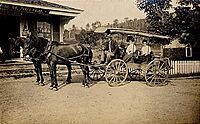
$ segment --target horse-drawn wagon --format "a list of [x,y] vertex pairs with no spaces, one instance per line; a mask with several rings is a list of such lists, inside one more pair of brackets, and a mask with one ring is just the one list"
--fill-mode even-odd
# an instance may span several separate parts
[[[43,38],[36,37],[31,35],[27,40],[19,38],[15,42],[22,42],[24,49],[24,55],[31,55],[33,63],[36,69],[36,82],[40,83],[44,86],[44,81],[42,73],[41,61],[46,61],[49,67],[50,71],[51,83],[51,87],[57,89],[58,85],[56,77],[56,65],[60,63],[66,65],[68,69],[68,75],[66,81],[70,83],[72,78],[71,75],[71,65],[73,64],[80,65],[84,75],[84,80],[82,84],[85,86],[89,87],[89,79],[98,80],[105,76],[105,79],[108,83],[109,86],[119,86],[124,84],[128,76],[133,79],[139,79],[142,74],[148,86],[157,86],[166,85],[167,83],[170,66],[169,63],[169,59],[158,56],[150,57],[150,59],[145,59],[145,58],[141,56],[137,52],[137,58],[142,58],[146,60],[144,61],[135,61],[127,62],[122,59],[124,54],[121,51],[122,56],[119,56],[120,58],[113,59],[108,62],[110,63],[103,64],[92,62],[92,52],[90,47],[86,45],[81,44],[81,43],[69,45],[53,41],[49,41]],[[114,34],[131,35],[135,37],[155,38],[161,40],[166,39],[164,40],[169,40],[169,37],[144,33],[140,32],[136,32],[129,29],[113,29],[109,28],[111,29],[106,29],[104,33]],[[123,51],[125,49],[120,49]],[[150,61],[145,61],[147,60],[152,60]]]
[[[160,56],[155,56],[151,58],[151,61],[145,61],[139,62],[133,61],[129,62],[125,62],[122,58],[118,59],[114,59],[107,64],[106,65],[102,64],[98,64],[92,65],[90,67],[90,78],[94,80],[99,80],[104,77],[110,87],[123,85],[127,78],[128,76],[132,79],[139,79],[144,77],[145,81],[148,86],[157,86],[166,85],[167,83],[169,71],[170,69],[169,60],[168,58],[164,58]],[[145,33],[133,31],[129,29],[121,29],[109,28],[104,31],[96,31],[99,33],[119,34],[126,35],[131,35],[135,37],[136,38],[138,37],[153,38],[169,40],[169,37],[165,36],[148,34],[149,33]],[[136,57],[140,58],[140,54]]]

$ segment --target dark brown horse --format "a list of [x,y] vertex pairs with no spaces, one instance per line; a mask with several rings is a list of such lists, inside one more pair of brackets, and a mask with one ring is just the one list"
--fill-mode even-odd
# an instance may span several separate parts
[[45,57],[50,70],[51,84],[50,88],[51,87],[54,88],[57,90],[58,85],[57,81],[56,72],[56,65],[59,64],[63,64],[67,66],[68,70],[67,82],[70,83],[72,78],[71,75],[71,62],[74,61],[78,62],[79,63],[81,68],[84,75],[84,81],[82,84],[85,86],[89,87],[89,69],[87,63],[88,65],[91,61],[92,57],[92,53],[91,49],[79,43],[70,45],[60,44],[59,42],[53,41],[49,41],[48,43],[41,41],[40,38],[34,36],[30,36],[29,40],[26,41],[24,47],[24,54],[29,54],[30,56],[30,52],[33,53],[39,49],[44,52],[40,52],[40,55],[36,56],[38,57],[36,58],[40,60]]

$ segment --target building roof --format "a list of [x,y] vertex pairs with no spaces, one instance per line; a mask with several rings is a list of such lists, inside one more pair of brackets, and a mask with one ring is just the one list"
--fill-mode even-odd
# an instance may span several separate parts
[[82,11],[84,10],[74,8],[67,6],[65,6],[49,2],[42,0],[2,0],[0,1],[11,2],[19,3],[28,4],[35,5],[47,7],[51,7],[56,8],[65,9],[70,10],[68,9],[78,11]]
[[[61,5],[54,3],[48,2],[44,0],[0,0],[0,5],[3,4],[3,5],[16,6],[28,8],[32,8],[36,9],[47,10],[48,12],[48,14],[52,15],[56,15],[64,17],[73,17],[73,18],[75,17],[82,12],[83,12],[83,10],[74,8],[67,6]],[[14,11],[19,11],[15,9],[17,8],[14,8]],[[11,9],[13,9],[12,6]]]
[[165,48],[185,48],[187,46],[178,42],[180,41],[177,39],[173,40],[169,45],[165,45]]

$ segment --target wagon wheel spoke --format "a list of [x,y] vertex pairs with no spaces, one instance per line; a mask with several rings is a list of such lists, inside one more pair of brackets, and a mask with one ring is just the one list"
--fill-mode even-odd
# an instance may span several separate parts
[[92,75],[93,74],[95,70],[91,70],[93,71],[88,74]]
[[154,83],[154,85],[159,84],[161,83],[159,81],[158,83],[158,78],[155,78],[153,85]]
[[124,79],[124,76],[120,75],[118,75],[119,78],[122,79],[120,78]]
[[155,76],[154,74],[150,81],[151,85],[152,83],[152,82],[155,78]]
[[159,69],[162,69],[165,64],[164,61],[161,66],[160,65]]
[[[125,78],[120,75],[118,77],[120,82],[122,82],[123,78]],[[122,79],[121,81],[121,76],[122,78]]]
[[154,77],[156,76],[154,75],[152,75],[148,77],[147,80],[148,82],[148,80],[153,78]]
[[108,79],[115,76],[114,74],[110,74],[112,75],[107,75],[107,77]]
[[121,68],[125,66],[125,63],[124,63],[119,67]]
[[98,80],[102,78],[104,75],[104,70],[100,67],[90,67],[90,70],[89,75],[90,79],[94,80]]
[[102,73],[98,73],[101,71],[98,70],[96,74],[97,75],[97,79],[98,79],[102,76],[100,74]]
[[167,76],[165,73],[163,73],[159,72],[158,75],[164,78]]

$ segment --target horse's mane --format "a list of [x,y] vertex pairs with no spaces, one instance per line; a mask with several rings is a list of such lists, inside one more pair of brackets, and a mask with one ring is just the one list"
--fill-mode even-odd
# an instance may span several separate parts
[[69,44],[67,45],[79,43],[81,42],[75,39],[73,39],[69,38],[71,39],[66,39],[62,42],[65,44]]
[[46,39],[42,37],[38,37],[33,35],[30,36],[30,41],[32,42],[33,46],[34,47],[38,49],[45,48],[47,44],[49,41]]

